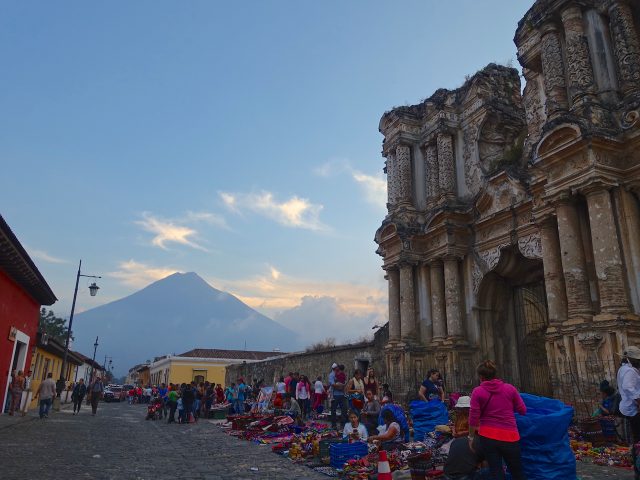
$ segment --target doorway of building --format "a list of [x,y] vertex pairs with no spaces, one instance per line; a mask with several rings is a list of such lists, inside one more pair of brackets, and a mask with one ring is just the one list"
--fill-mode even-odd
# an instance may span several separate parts
[[482,354],[484,358],[494,359],[498,365],[500,377],[513,384],[524,392],[548,396],[552,394],[550,371],[546,353],[545,336],[548,325],[548,315],[542,261],[523,257],[518,250],[509,248],[502,251],[500,260],[494,270],[486,274],[481,284],[478,295],[478,304],[480,315]]

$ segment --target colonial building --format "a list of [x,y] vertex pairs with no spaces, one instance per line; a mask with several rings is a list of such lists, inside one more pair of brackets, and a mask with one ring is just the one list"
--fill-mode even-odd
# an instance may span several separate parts
[[1,215],[0,218],[0,360],[0,412],[4,411],[8,396],[8,389],[13,369],[27,371],[32,361],[33,351],[36,345],[36,336],[38,328],[40,306],[45,305],[52,305],[57,299],[42,275]]
[[538,0],[518,24],[515,40],[526,83],[522,91],[518,70],[491,64],[456,90],[439,90],[419,105],[396,108],[384,114],[380,122],[388,186],[388,213],[375,235],[389,287],[389,340],[385,348],[388,378],[397,378],[396,390],[411,392],[428,367],[438,367],[445,373],[449,388],[469,391],[476,382],[474,365],[483,358],[496,359],[504,377],[525,391],[575,400],[595,391],[601,379],[615,380],[616,352],[640,340],[640,2],[627,0]]

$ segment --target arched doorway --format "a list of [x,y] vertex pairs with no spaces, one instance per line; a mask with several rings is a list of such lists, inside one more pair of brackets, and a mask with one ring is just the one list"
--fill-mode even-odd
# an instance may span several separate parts
[[499,365],[501,376],[507,381],[517,386],[521,391],[540,395],[551,396],[552,392],[549,365],[546,352],[545,335],[548,325],[548,318],[542,261],[525,258],[516,248],[508,248],[501,251],[500,260],[494,269],[484,276],[478,292],[478,306],[480,314],[481,340],[482,356],[495,360]]

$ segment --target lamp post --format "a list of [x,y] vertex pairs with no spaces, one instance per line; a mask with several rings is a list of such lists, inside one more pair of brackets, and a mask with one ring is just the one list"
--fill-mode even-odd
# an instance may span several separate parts
[[92,383],[93,379],[94,368],[95,360],[98,345],[98,337],[97,335],[94,345],[94,352],[92,360],[90,373],[89,378],[87,381],[89,384]]
[[[59,405],[61,394],[64,389],[66,383],[65,381],[65,377],[69,347],[70,337],[72,329],[72,325],[76,302],[80,277],[97,278],[101,278],[100,276],[86,275],[81,275],[81,266],[82,262],[80,259],[76,280],[74,293],[66,338],[64,353],[60,376],[56,386],[57,394],[56,398],[57,402],[56,408],[59,409]],[[91,296],[95,296],[99,288],[94,281],[89,287],[90,293]]]

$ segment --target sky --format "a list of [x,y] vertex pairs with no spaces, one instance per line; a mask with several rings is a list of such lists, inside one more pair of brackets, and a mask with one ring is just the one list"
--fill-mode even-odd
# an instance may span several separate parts
[[4,66],[0,94],[0,211],[60,299],[52,308],[61,317],[69,314],[78,260],[83,259],[83,274],[101,275],[99,296],[89,297],[87,278],[80,281],[78,312],[121,298],[173,272],[195,271],[216,288],[228,291],[266,315],[299,332],[311,343],[331,336],[342,342],[371,334],[371,326],[387,322],[387,287],[373,238],[385,215],[386,188],[378,123],[383,113],[396,106],[418,103],[439,88],[458,88],[466,77],[492,62],[517,65],[513,36],[518,21],[532,4],[532,0],[411,0],[396,2],[377,0],[162,1],[108,2],[13,0],[0,3],[0,60]]

